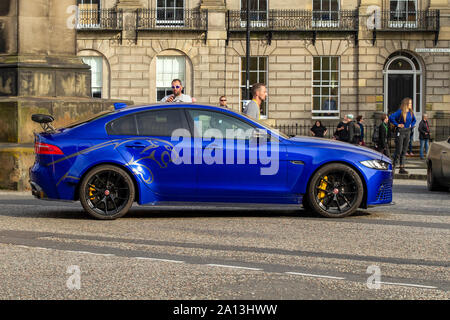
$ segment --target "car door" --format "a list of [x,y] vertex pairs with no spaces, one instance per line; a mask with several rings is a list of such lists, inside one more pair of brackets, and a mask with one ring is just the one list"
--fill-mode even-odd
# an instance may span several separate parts
[[[175,143],[182,149],[184,143],[188,144],[186,148],[191,148],[189,128],[183,110],[178,108],[166,108],[162,109],[149,110],[120,118],[108,124],[107,129],[111,138],[117,140],[116,148],[123,157],[127,165],[146,185],[150,190],[158,196],[160,200],[189,200],[195,193],[195,167],[188,162],[180,163],[176,161],[179,156],[178,152],[173,152]],[[171,138],[176,129],[184,131],[189,138],[175,142]]]
[[287,189],[287,176],[286,161],[280,159],[280,155],[285,156],[284,146],[279,144],[279,141],[273,142],[262,135],[258,140],[257,135],[261,133],[257,126],[230,113],[203,109],[186,109],[188,121],[193,129],[194,137],[195,162],[197,169],[197,193],[203,199],[211,201],[228,201],[232,202],[249,201],[265,201],[269,198],[285,197]]

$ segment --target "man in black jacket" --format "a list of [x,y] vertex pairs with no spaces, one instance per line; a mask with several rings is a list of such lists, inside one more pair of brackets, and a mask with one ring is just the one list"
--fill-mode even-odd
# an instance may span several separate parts
[[379,127],[379,136],[377,144],[377,150],[382,153],[389,157],[392,155],[390,155],[389,144],[389,118],[386,114],[382,114],[381,117],[382,122]]
[[423,120],[419,123],[418,132],[419,130],[420,148],[420,157],[423,161],[424,159],[424,146],[425,148],[425,155],[428,151],[428,147],[430,138],[430,129],[428,121],[428,117],[427,114],[423,114],[422,119]]

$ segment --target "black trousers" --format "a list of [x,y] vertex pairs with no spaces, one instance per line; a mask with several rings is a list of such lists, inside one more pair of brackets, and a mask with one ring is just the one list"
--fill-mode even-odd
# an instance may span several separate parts
[[405,159],[405,155],[407,151],[410,139],[411,129],[412,128],[397,128],[395,136],[395,144],[394,165],[396,165],[397,164],[399,159],[400,167],[404,166]]

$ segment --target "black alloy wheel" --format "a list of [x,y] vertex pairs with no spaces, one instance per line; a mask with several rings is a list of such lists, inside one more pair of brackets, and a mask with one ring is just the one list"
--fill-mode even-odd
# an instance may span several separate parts
[[308,190],[308,202],[310,207],[317,213],[325,217],[340,218],[348,216],[354,213],[360,207],[364,193],[364,187],[360,177],[354,169],[344,164],[336,163],[332,163],[320,168],[312,177]]
[[80,201],[84,209],[92,216],[97,219],[108,220],[116,219],[125,215],[132,206],[135,196],[135,191],[134,184],[128,173],[122,169],[118,167],[110,165],[103,165],[95,168],[86,175],[83,180],[80,189]]

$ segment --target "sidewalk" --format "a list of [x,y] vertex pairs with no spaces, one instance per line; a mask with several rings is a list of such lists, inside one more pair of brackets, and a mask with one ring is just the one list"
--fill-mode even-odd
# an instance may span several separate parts
[[411,156],[413,157],[406,157],[405,170],[408,171],[408,174],[398,174],[399,167],[396,167],[394,175],[394,179],[407,179],[422,180],[426,180],[427,178],[427,169],[426,160],[420,160],[420,158],[415,156]]

